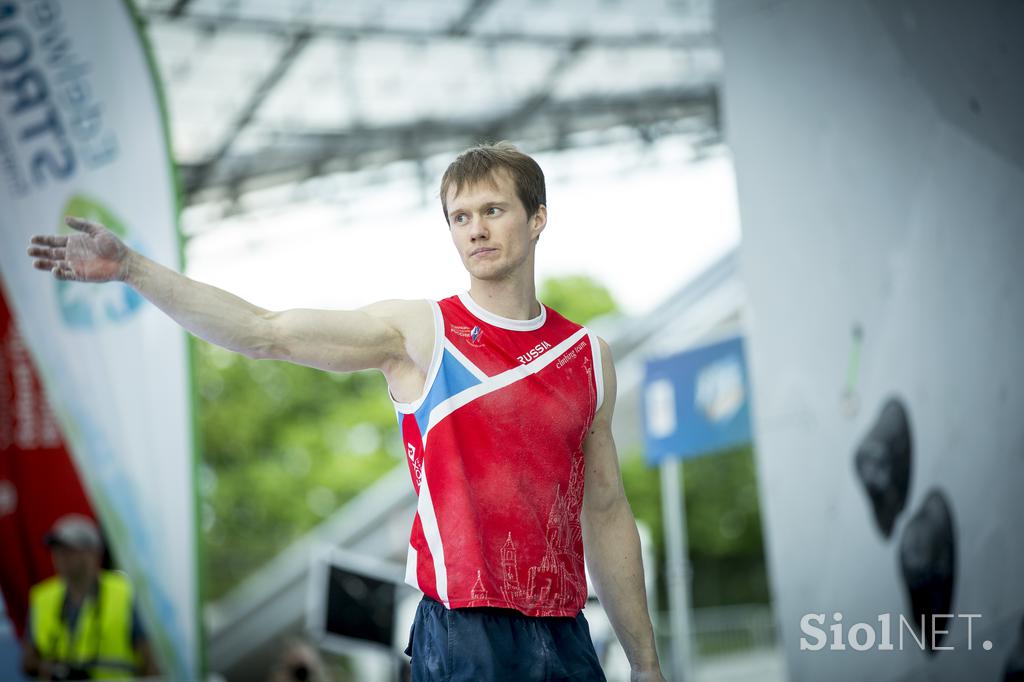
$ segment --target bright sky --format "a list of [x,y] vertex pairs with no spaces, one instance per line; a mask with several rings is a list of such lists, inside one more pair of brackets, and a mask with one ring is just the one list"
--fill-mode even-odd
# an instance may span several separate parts
[[[352,188],[340,178],[320,191],[333,200],[310,199],[207,224],[197,212],[186,216],[186,232],[200,233],[187,244],[187,273],[273,310],[294,307],[350,308],[387,298],[442,298],[468,287],[468,278],[451,243],[434,188],[426,194],[411,172],[408,178],[366,188]],[[640,154],[617,147],[593,148],[536,157],[546,173],[549,221],[538,245],[537,282],[549,276],[588,274],[607,286],[629,316],[647,312],[740,242],[739,220],[732,163],[724,150],[696,162],[684,141],[668,139]]]

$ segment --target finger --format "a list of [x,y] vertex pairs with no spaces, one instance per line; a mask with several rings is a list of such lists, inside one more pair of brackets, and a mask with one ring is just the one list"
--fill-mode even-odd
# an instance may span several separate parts
[[51,248],[33,247],[28,249],[28,255],[44,259],[55,260],[62,260],[66,258],[66,248]]
[[67,236],[47,235],[34,235],[31,239],[31,244],[59,247],[66,246],[68,240]]
[[58,265],[54,261],[43,259],[33,261],[33,265],[36,269],[50,271]]
[[79,231],[92,235],[97,234],[100,228],[97,224],[81,218],[70,216],[65,217],[65,223],[70,227]]
[[51,270],[57,279],[66,281],[75,280],[75,272],[70,268],[66,267],[56,266]]

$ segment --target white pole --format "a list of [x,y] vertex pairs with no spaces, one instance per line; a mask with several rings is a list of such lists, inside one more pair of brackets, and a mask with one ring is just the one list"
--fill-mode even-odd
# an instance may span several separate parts
[[667,582],[669,593],[671,637],[671,650],[669,654],[670,679],[674,682],[690,682],[694,680],[692,669],[695,649],[692,644],[689,601],[690,587],[687,552],[684,499],[681,482],[682,476],[682,467],[679,459],[669,456],[662,459],[661,466],[662,507],[667,556]]

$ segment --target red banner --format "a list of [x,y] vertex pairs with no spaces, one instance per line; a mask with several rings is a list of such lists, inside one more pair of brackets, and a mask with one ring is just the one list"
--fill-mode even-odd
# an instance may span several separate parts
[[43,543],[43,537],[59,517],[72,512],[95,516],[37,376],[27,349],[18,333],[0,288],[0,586],[9,616],[20,638],[26,621],[29,587],[55,573],[49,552]]

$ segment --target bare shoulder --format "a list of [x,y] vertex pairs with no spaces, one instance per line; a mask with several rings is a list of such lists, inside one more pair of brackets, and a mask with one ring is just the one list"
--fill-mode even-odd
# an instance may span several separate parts
[[431,302],[424,299],[415,300],[394,299],[376,302],[363,307],[362,311],[380,320],[398,332],[402,338],[406,354],[417,365],[423,367],[429,366],[433,351],[435,328],[433,310]]
[[413,300],[399,299],[390,299],[372,303],[361,308],[366,313],[395,325],[416,326],[417,322],[425,324],[432,330],[433,324],[432,319],[433,315],[430,302],[424,299]]

